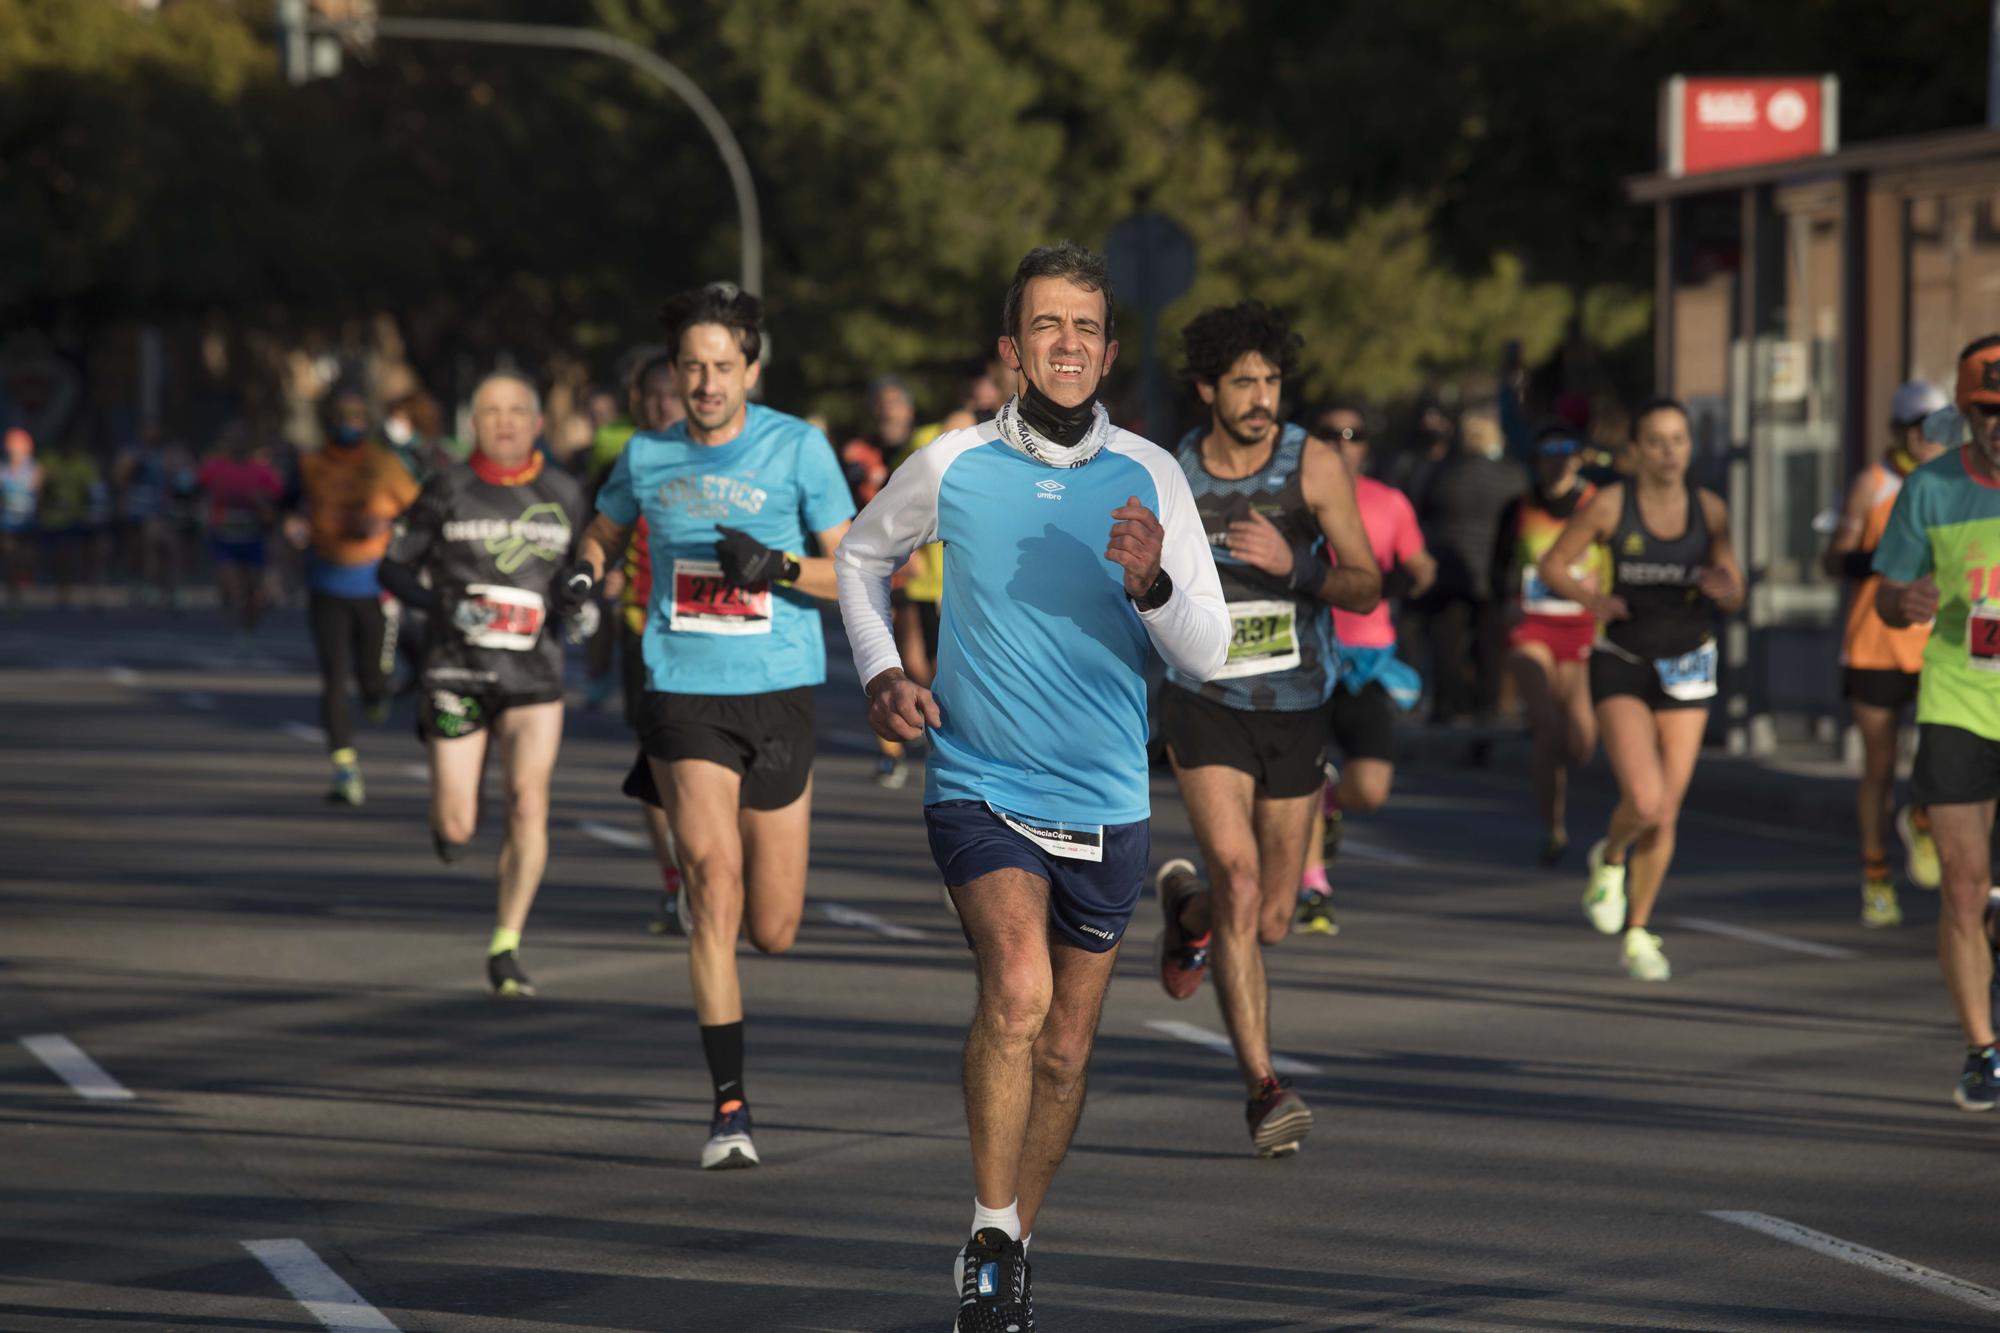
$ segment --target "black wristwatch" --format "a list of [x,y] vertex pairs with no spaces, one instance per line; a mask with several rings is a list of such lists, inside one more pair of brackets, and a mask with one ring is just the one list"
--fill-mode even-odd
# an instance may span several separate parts
[[1167,603],[1173,592],[1173,582],[1163,567],[1154,581],[1144,593],[1131,599],[1139,611],[1146,612],[1156,610]]

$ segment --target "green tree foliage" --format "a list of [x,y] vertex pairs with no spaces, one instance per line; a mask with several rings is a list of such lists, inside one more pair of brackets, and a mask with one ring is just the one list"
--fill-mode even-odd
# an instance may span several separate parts
[[[1094,6],[1011,0],[383,0],[386,12],[594,24],[654,48],[694,75],[739,130],[763,199],[779,402],[847,409],[870,374],[914,370],[941,393],[951,364],[992,342],[1003,280],[1026,247],[1062,235],[1099,244],[1119,218],[1146,207],[1176,218],[1200,249],[1198,284],[1160,323],[1162,343],[1199,306],[1252,294],[1288,307],[1307,335],[1311,386],[1392,398],[1491,368],[1509,339],[1536,361],[1567,340],[1636,348],[1647,335],[1650,217],[1623,199],[1622,179],[1651,168],[1658,81],[1668,73],[1827,69],[1842,75],[1849,141],[1977,122],[1987,7],[1977,0],[1887,6],[1875,0],[1109,0]],[[735,211],[716,154],[685,107],[623,66],[584,56],[389,41],[333,79],[294,89],[280,82],[262,0],[170,0],[153,16],[104,0],[0,0],[0,311],[35,322],[67,310],[97,321],[209,310],[296,333],[391,312],[423,362],[509,352],[533,363],[578,350],[607,366],[614,348],[652,335],[651,314],[669,290],[736,271]]]

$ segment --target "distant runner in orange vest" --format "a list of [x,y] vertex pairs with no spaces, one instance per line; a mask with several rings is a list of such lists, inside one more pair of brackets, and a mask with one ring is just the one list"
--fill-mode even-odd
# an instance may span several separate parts
[[[1898,389],[1891,403],[1891,441],[1881,460],[1861,470],[1850,486],[1839,524],[1821,562],[1829,576],[1856,580],[1842,642],[1843,690],[1864,746],[1864,771],[1859,784],[1857,812],[1863,862],[1862,923],[1870,929],[1900,925],[1902,916],[1885,851],[1884,829],[1892,809],[1898,729],[1905,710],[1916,701],[1922,657],[1930,632],[1929,622],[1893,629],[1876,613],[1875,594],[1879,582],[1870,565],[1907,474],[1944,452],[1944,446],[1924,439],[1923,420],[1948,402],[1941,389],[1913,380]],[[1914,805],[1903,810],[1895,821],[1905,849],[1909,879],[1921,888],[1937,889],[1942,871],[1925,809]]]

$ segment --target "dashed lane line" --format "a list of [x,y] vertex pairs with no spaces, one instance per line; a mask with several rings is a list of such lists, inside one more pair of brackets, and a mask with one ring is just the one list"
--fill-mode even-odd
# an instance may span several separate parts
[[921,942],[930,938],[925,932],[895,923],[876,915],[838,902],[823,901],[816,904],[821,914],[833,923],[868,931],[892,940],[910,942]]
[[[1226,1035],[1188,1023],[1172,1020],[1147,1020],[1146,1026],[1162,1033],[1225,1055],[1234,1056],[1234,1047]],[[1315,1075],[1322,1072],[1318,1066],[1289,1057],[1272,1054],[1271,1065],[1274,1072],[1284,1074]]]
[[1839,946],[1829,945],[1712,919],[1695,917],[1677,917],[1672,919],[1672,924],[1694,930],[1828,960],[1847,960],[1858,956],[1855,951]]
[[2000,1292],[1870,1248],[1757,1211],[1707,1210],[1706,1216],[1751,1230],[1849,1264],[1926,1289],[1994,1315],[2000,1315]]
[[399,1333],[396,1326],[327,1265],[303,1241],[293,1238],[281,1238],[240,1242],[300,1304],[331,1333]]
[[86,1100],[99,1101],[131,1101],[135,1095],[67,1037],[60,1034],[36,1034],[19,1037],[19,1043]]

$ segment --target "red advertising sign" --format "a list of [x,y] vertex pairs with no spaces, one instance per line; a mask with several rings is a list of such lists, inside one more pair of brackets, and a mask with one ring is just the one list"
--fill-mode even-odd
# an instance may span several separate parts
[[1675,76],[1663,87],[1662,142],[1665,172],[1674,177],[1789,160],[1831,153],[1838,148],[1838,80],[1834,76],[1793,78],[1697,78]]

